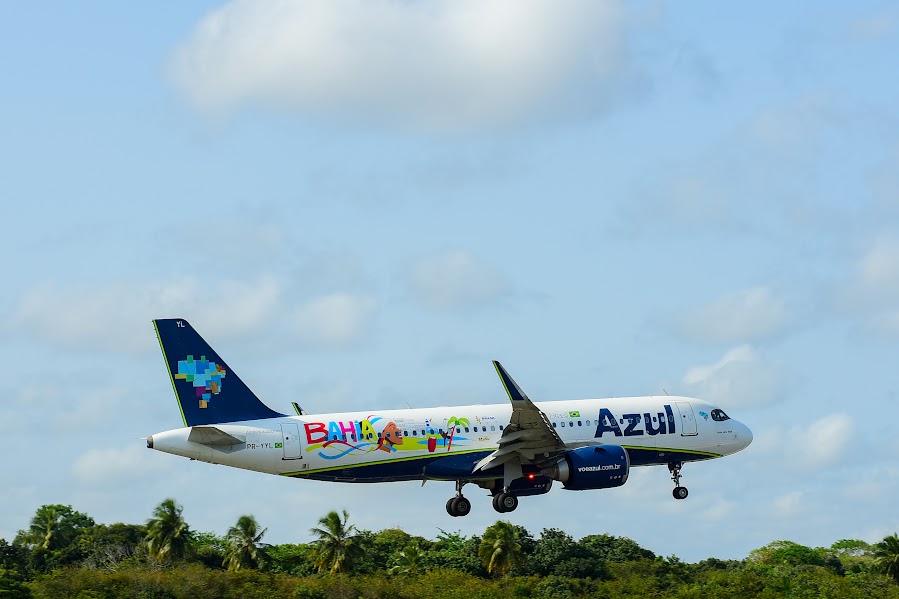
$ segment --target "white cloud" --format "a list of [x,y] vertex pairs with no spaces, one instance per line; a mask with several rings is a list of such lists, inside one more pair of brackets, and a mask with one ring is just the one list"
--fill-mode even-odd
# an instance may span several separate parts
[[79,481],[88,485],[92,485],[126,481],[141,478],[149,473],[153,473],[163,470],[166,466],[163,460],[158,459],[136,440],[133,445],[129,445],[123,448],[107,449],[90,449],[79,457],[73,465],[72,471]]
[[146,351],[158,347],[149,322],[155,318],[178,316],[187,318],[198,328],[214,324],[220,337],[245,334],[265,321],[277,306],[280,298],[280,284],[270,277],[261,277],[252,281],[224,281],[216,283],[202,283],[190,277],[166,282],[110,282],[92,286],[84,285],[65,287],[50,282],[29,290],[20,300],[6,327],[35,333],[46,341],[66,347],[83,349],[87,347],[113,351]]
[[801,465],[813,469],[817,469],[834,464],[843,454],[846,448],[853,442],[855,434],[855,426],[852,417],[844,413],[836,413],[821,418],[811,423],[806,427],[797,426],[790,429],[788,437],[793,453],[798,459]]
[[377,301],[370,297],[353,295],[348,293],[339,292],[315,298],[299,306],[294,313],[293,321],[296,334],[302,341],[311,346],[328,347],[338,347],[352,345],[360,341],[368,331],[377,307]]
[[742,345],[729,350],[716,364],[697,366],[689,369],[684,376],[682,381],[689,393],[708,400],[717,401],[733,407],[759,407],[769,405],[783,398],[791,385],[791,380],[784,365],[766,361],[750,345]]
[[785,299],[779,296],[767,286],[758,286],[722,296],[701,307],[686,314],[678,320],[677,326],[686,336],[703,342],[718,343],[735,343],[760,340],[776,335],[792,320],[792,315]]
[[634,78],[623,37],[626,20],[621,3],[580,0],[438,0],[426,3],[390,0],[235,0],[205,16],[185,43],[174,53],[174,79],[200,109],[217,114],[245,104],[263,104],[346,119],[358,116],[433,130],[466,128],[514,121],[548,106],[564,116],[601,111],[633,85]]
[[442,311],[466,310],[481,307],[497,299],[508,292],[509,285],[501,274],[492,267],[480,261],[468,252],[457,250],[422,258],[413,265],[407,277],[409,287],[414,297],[431,309]]
[[852,20],[849,24],[849,33],[851,38],[862,41],[877,41],[889,36],[894,33],[899,23],[899,13],[895,6],[887,6],[869,14]]
[[803,508],[803,491],[792,491],[775,499],[774,504],[775,509],[778,515],[782,517],[793,517],[800,513]]
[[839,294],[839,301],[843,309],[861,317],[863,323],[862,327],[866,332],[875,336],[899,337],[899,237],[892,235],[882,235],[874,238],[867,250],[856,262],[853,273]]
[[859,291],[866,300],[876,304],[883,303],[890,303],[899,301],[899,238],[892,236],[884,236],[876,239],[867,252],[862,256],[857,265],[857,277],[856,284],[860,287]]

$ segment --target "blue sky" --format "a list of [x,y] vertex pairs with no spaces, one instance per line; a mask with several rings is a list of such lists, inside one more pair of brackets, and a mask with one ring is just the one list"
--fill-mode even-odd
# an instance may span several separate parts
[[0,431],[3,441],[0,537],[12,538],[42,503],[68,503],[102,522],[142,522],[163,498],[176,497],[193,528],[223,533],[243,512],[256,515],[274,543],[308,541],[308,528],[326,511],[345,508],[361,528],[395,526],[433,538],[441,528],[475,535],[498,518],[486,498],[475,492],[470,517],[450,520],[443,510],[452,485],[439,483],[354,486],[288,480],[187,461],[145,450],[140,438],[181,423],[150,321],[157,317],[187,317],[260,397],[278,411],[298,400],[309,412],[499,402],[505,398],[488,360],[498,358],[534,400],[675,393],[714,400],[753,429],[756,441],[738,456],[684,467],[689,500],[674,502],[666,469],[637,469],[623,488],[596,492],[564,492],[529,499],[509,518],[531,530],[559,526],[576,537],[602,532],[629,536],[655,552],[695,560],[710,556],[739,558],[776,538],[823,546],[846,537],[874,541],[898,529],[899,443],[894,434],[899,376],[899,96],[899,11],[889,3],[756,4],[474,1],[244,1],[163,6],[96,2],[71,7],[39,2],[11,4],[0,22],[0,72],[4,73],[0,122],[0,246],[5,284],[0,289]]

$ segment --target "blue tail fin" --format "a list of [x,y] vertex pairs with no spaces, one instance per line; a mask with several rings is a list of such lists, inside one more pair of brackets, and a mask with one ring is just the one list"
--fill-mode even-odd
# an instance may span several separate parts
[[264,405],[191,326],[185,319],[159,319],[153,321],[175,393],[178,400],[185,426],[205,425],[285,416]]

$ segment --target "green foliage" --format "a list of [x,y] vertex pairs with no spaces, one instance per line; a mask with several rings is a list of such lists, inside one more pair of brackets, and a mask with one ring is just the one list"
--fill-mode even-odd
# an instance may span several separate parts
[[32,596],[30,588],[21,582],[20,581],[0,576],[0,599],[30,599]]
[[899,583],[899,536],[895,533],[886,537],[874,546],[875,565],[880,571]]
[[[211,533],[192,534],[173,499],[164,501],[146,526],[124,524],[100,525],[65,506],[49,506],[35,520],[41,525],[20,534],[12,545],[0,538],[0,599],[44,598],[107,599],[126,597],[169,599],[243,598],[358,599],[419,599],[424,596],[438,596],[442,599],[551,599],[649,597],[660,599],[718,599],[794,597],[854,599],[899,599],[895,573],[899,557],[899,538],[894,534],[873,546],[862,541],[843,539],[826,548],[812,548],[788,541],[775,541],[750,553],[746,561],[707,559],[691,565],[674,556],[658,557],[628,538],[592,534],[577,541],[563,531],[545,528],[537,540],[523,527],[500,521],[486,529],[483,538],[442,531],[434,542],[394,528],[378,531],[357,531],[348,522],[348,513],[331,512],[319,520],[314,543],[268,546],[261,542],[265,532],[251,516],[242,516],[223,538]],[[171,546],[172,530],[184,541],[183,559],[177,561],[170,549],[165,561],[149,554],[147,545]]]
[[619,537],[603,534],[585,536],[578,542],[579,546],[596,558],[608,563],[614,562],[616,563],[636,561],[647,559],[655,559],[655,553],[643,548],[634,541],[625,537]]
[[316,548],[314,566],[318,572],[323,573],[335,574],[349,571],[358,555],[357,546],[354,541],[355,525],[347,526],[349,515],[344,509],[341,516],[334,510],[318,520],[319,527],[310,528],[310,533],[316,537],[315,543]]
[[98,524],[84,531],[79,540],[81,551],[84,555],[83,566],[107,570],[115,570],[126,564],[145,557],[144,539],[146,535],[145,526],[117,523],[112,525]]
[[30,579],[31,575],[30,558],[29,552],[27,548],[20,544],[10,544],[4,539],[0,539],[0,578],[7,578],[21,581]]
[[85,529],[95,524],[92,518],[65,505],[52,504],[40,506],[32,518],[28,530],[20,532],[17,539],[35,549],[41,549],[47,551],[59,550],[69,545]]
[[266,550],[267,544],[263,543],[262,539],[268,529],[260,530],[255,518],[249,515],[243,515],[238,520],[236,524],[228,530],[225,538],[227,545],[224,558],[224,562],[228,570],[251,569],[259,569],[260,561],[266,559]]
[[521,551],[521,546],[518,540],[518,532],[508,521],[499,521],[486,529],[478,550],[478,556],[488,573],[502,576],[508,574],[513,568],[520,567],[522,562]]
[[228,547],[226,539],[212,532],[203,531],[201,532],[192,532],[189,542],[190,547],[187,552],[194,559],[207,567],[214,568],[218,568],[223,567],[223,563],[225,559],[225,554]]
[[457,532],[449,533],[442,531],[438,538],[422,556],[422,566],[425,571],[446,570],[453,570],[477,576],[487,574],[478,555],[481,540],[478,536],[466,537]]
[[304,544],[283,544],[268,546],[266,551],[268,556],[265,569],[272,572],[284,573],[299,576],[309,576],[315,572],[314,561],[315,547]]
[[154,509],[153,517],[147,521],[147,533],[146,538],[148,551],[151,557],[161,562],[183,559],[188,551],[192,534],[182,515],[183,508],[171,498],[167,498]]
[[404,549],[397,553],[393,560],[394,564],[387,572],[394,574],[414,575],[419,573],[423,570],[422,559],[423,553],[417,540],[412,540]]

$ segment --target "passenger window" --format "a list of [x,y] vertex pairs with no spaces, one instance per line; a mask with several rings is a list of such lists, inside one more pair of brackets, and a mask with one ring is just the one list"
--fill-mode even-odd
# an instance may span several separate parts
[[624,424],[624,418],[621,418],[620,420],[620,424]]
[[565,427],[565,422],[563,422],[565,421],[561,422],[561,426],[564,427]]
[[465,427],[465,431],[466,433],[470,432],[469,427]]
[[573,421],[569,421],[569,426],[571,427],[575,426],[574,425]]
[[553,428],[557,428],[557,423],[553,422],[552,424]]
[[578,421],[578,426],[582,426],[582,421]]
[[461,427],[456,427],[455,432],[457,433],[461,433]]
[[413,436],[418,436],[417,430],[413,430]]
[[496,430],[495,426],[491,426],[491,431],[495,431]]
[[408,431],[403,431],[403,436],[407,436],[409,435]]
[[473,432],[478,432],[478,427],[476,426],[474,427],[473,428]]

